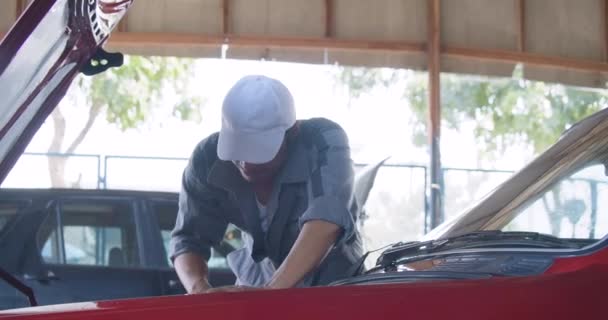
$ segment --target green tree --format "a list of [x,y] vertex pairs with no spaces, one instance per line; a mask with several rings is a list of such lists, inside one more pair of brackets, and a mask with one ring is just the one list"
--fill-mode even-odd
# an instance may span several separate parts
[[[541,152],[557,140],[562,133],[576,122],[606,106],[608,96],[605,92],[513,78],[485,80],[449,74],[443,74],[441,81],[442,122],[450,128],[458,130],[463,122],[472,120],[475,124],[475,135],[483,147],[484,155],[491,155],[503,153],[508,146],[519,143],[531,144],[536,154]],[[428,114],[426,85],[422,86],[419,79],[412,79],[404,95],[414,110],[420,130],[416,132],[419,140],[426,138],[426,121]],[[417,74],[417,78],[427,78]]]
[[380,86],[389,87],[399,80],[403,75],[396,71],[391,69],[369,68],[362,68],[342,67],[335,75],[337,84],[343,86],[347,91],[349,99],[349,104],[352,99],[358,99],[362,94],[370,92],[374,88]]
[[[580,120],[607,106],[608,96],[604,90],[593,90],[526,80],[521,78],[521,69],[517,68],[512,78],[491,79],[478,77],[449,74],[441,74],[441,104],[443,125],[458,131],[463,123],[471,121],[474,125],[474,133],[481,151],[480,157],[492,157],[499,156],[505,152],[507,147],[516,144],[524,144],[532,146],[535,153],[539,153],[555,142],[564,131]],[[402,88],[400,83],[397,90],[403,90],[403,97],[410,105],[415,115],[410,124],[414,128],[413,142],[420,146],[428,142],[428,79],[426,73],[418,72],[403,73],[402,71],[382,72],[372,69],[343,67],[339,70],[336,77],[337,82],[349,89],[351,96],[357,97],[379,86],[389,86],[393,82],[401,83],[401,79],[406,83]],[[545,199],[544,203],[549,216],[554,234],[559,234],[560,211],[549,208],[562,208],[558,196],[560,190],[553,190],[554,195],[552,203]],[[454,200],[447,199],[446,203]]]
[[[86,102],[81,106],[88,109],[88,118],[72,142],[66,143],[67,119],[61,108],[56,108],[51,115],[54,126],[53,138],[47,152],[54,153],[73,153],[84,140],[97,119],[102,113],[108,122],[115,124],[122,130],[126,130],[137,127],[146,122],[153,110],[166,101],[164,98],[166,94],[173,94],[180,98],[173,107],[173,115],[183,120],[201,121],[200,107],[205,103],[199,97],[188,95],[187,86],[193,75],[193,60],[173,57],[158,57],[126,56],[124,65],[119,68],[112,68],[105,72],[92,77],[80,76],[75,80],[75,85],[70,89],[84,94]],[[61,157],[49,157],[48,163],[52,187],[67,187],[64,176],[67,158]]]
[[[461,122],[474,120],[475,126],[474,132],[482,151],[481,156],[492,157],[503,155],[509,145],[522,144],[533,146],[534,153],[538,154],[557,141],[560,135],[578,121],[605,107],[608,98],[605,92],[513,78],[484,81],[477,78],[452,75],[442,75],[442,119],[447,126],[457,131]],[[559,234],[561,217],[563,210],[553,210],[549,208],[561,208],[558,189],[553,191],[552,204],[548,198],[543,203],[548,214],[553,234]],[[422,89],[414,84],[411,91],[417,93],[418,97],[408,98],[417,116],[418,123],[427,118],[426,95],[422,96]],[[420,125],[423,129],[417,132],[418,139],[426,139],[426,125]]]
[[[608,102],[607,92],[526,80],[521,78],[521,70],[516,70],[514,78],[486,78],[449,74],[441,74],[441,103],[443,124],[452,129],[458,130],[463,122],[472,121],[475,125],[475,135],[482,148],[482,156],[492,156],[504,152],[508,146],[518,143],[530,144],[537,154],[556,141],[563,132],[576,122],[606,106]],[[397,90],[402,90],[404,99],[409,103],[415,115],[411,123],[414,130],[413,140],[418,146],[428,142],[428,81],[427,74],[422,72],[407,72],[396,70],[389,72],[363,68],[341,67],[336,75],[336,82],[348,88],[351,96],[356,98],[380,86],[390,86],[394,83],[399,83]]]

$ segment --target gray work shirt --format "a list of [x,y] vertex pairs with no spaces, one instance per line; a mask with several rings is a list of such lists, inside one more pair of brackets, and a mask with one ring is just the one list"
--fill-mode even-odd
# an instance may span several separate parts
[[288,154],[286,162],[275,180],[272,195],[266,208],[269,221],[267,231],[263,230],[256,198],[250,184],[244,180],[232,162],[219,160],[217,156],[217,133],[200,142],[195,149],[184,172],[179,200],[179,210],[171,241],[172,259],[185,252],[195,252],[209,260],[211,247],[221,242],[228,224],[233,224],[247,233],[250,246],[246,255],[240,254],[236,263],[246,263],[245,258],[261,263],[269,263],[276,269],[284,261],[293,245],[304,223],[311,220],[323,220],[341,226],[342,234],[324,261],[315,272],[307,276],[301,285],[323,285],[347,276],[347,271],[362,255],[361,239],[356,227],[358,209],[353,193],[354,173],[347,136],[340,126],[327,119],[317,118],[301,121],[298,135],[288,146]]

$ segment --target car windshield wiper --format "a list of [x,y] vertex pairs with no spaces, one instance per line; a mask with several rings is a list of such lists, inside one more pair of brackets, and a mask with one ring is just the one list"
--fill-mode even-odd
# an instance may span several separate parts
[[497,275],[488,273],[476,272],[435,271],[405,271],[401,272],[381,273],[375,273],[365,274],[354,277],[345,278],[331,283],[330,286],[365,284],[377,284],[400,283],[422,280],[467,280],[488,279]]
[[4,280],[13,287],[25,295],[28,299],[31,306],[37,306],[38,304],[35,297],[33,290],[18,279],[0,267],[0,278]]
[[488,231],[480,231],[445,239],[419,242],[398,243],[385,250],[377,260],[376,269],[390,266],[401,260],[448,250],[457,249],[484,248],[549,248],[553,249],[557,248],[580,249],[580,244],[553,236],[534,232],[505,232],[498,230],[490,230]]

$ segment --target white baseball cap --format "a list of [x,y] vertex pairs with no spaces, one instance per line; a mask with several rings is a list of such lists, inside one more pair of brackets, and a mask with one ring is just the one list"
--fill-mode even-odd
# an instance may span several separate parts
[[257,164],[269,162],[275,157],[283,141],[286,131],[294,125],[296,120],[294,103],[293,98],[286,86],[279,81],[262,75],[250,75],[242,78],[230,89],[224,100],[222,110],[222,121],[217,150],[218,157],[222,160],[233,161],[242,161]]

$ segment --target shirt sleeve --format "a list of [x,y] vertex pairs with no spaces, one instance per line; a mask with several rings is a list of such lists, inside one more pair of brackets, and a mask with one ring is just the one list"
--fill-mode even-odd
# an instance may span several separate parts
[[342,234],[336,243],[337,246],[352,236],[354,231],[354,217],[351,211],[354,199],[353,198],[354,168],[350,155],[350,150],[346,133],[341,129],[331,129],[322,133],[317,142],[317,150],[316,165],[312,171],[308,187],[309,199],[309,204],[307,209],[299,219],[300,228],[307,222],[313,220],[323,220],[337,225],[342,228]]
[[219,206],[221,194],[215,189],[209,186],[206,181],[209,162],[201,147],[197,147],[183,173],[181,190],[179,196],[179,208],[171,240],[171,260],[184,253],[188,252],[199,253],[207,262],[210,257],[212,247],[222,241],[228,224],[221,214]]

